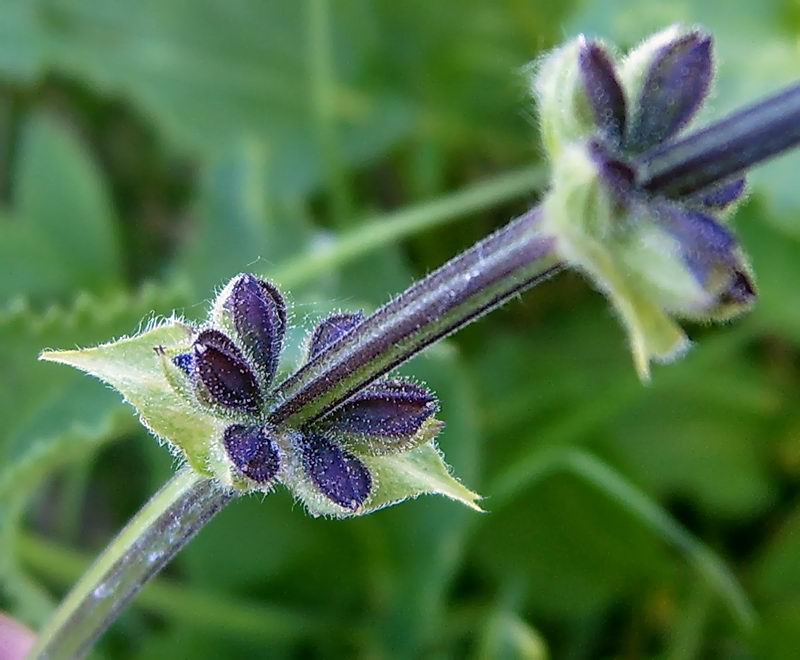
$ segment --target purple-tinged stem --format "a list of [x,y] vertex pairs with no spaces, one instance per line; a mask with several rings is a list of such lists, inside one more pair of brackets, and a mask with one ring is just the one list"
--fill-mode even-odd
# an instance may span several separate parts
[[561,267],[554,249],[556,239],[542,234],[540,227],[541,207],[535,207],[442,266],[372,314],[284,382],[278,389],[278,401],[270,416],[271,423],[297,425],[316,419],[347,399],[361,388],[410,358],[432,343],[464,326],[522,291],[555,273]]
[[721,183],[774,156],[800,145],[800,81],[787,89],[734,113],[711,125],[676,141],[655,148],[641,155],[635,163],[641,186],[651,192],[673,197],[688,195]]
[[134,517],[105,549],[71,590],[39,633],[34,647],[28,657],[43,660],[85,657],[95,642],[148,580],[160,571],[194,536],[210,519],[234,498],[233,492],[222,489],[214,482],[189,469],[182,469],[168,481]]

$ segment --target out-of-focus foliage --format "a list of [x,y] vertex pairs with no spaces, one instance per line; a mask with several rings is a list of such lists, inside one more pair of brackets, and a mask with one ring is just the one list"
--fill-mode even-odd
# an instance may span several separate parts
[[[296,347],[312,322],[332,308],[371,308],[535,201],[541,179],[509,184],[508,173],[538,162],[540,150],[522,66],[565,36],[584,30],[627,46],[674,20],[702,23],[716,34],[721,82],[707,119],[800,76],[800,10],[795,0],[666,1],[426,0],[232,0],[6,0],[0,4],[0,501],[0,606],[36,626],[90,558],[174,469],[170,455],[143,432],[116,394],[68,369],[35,361],[40,349],[89,345],[136,331],[142,319],[173,310],[200,319],[213,288],[241,269],[275,277],[292,292]],[[427,381],[442,398],[443,448],[460,476],[486,496],[484,515],[443,500],[421,499],[363,519],[340,522],[310,520],[283,494],[235,502],[205,529],[103,639],[98,658],[363,657],[590,658],[796,657],[800,636],[800,205],[796,154],[770,165],[753,177],[752,197],[735,219],[758,276],[761,299],[754,314],[725,328],[691,328],[696,345],[682,363],[656,369],[652,387],[638,385],[625,354],[625,341],[603,301],[574,275],[549,282],[411,363],[405,370]]]

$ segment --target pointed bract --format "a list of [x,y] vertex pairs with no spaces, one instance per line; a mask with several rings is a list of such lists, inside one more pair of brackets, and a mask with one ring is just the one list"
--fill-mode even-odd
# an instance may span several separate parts
[[272,284],[248,274],[243,274],[235,281],[225,302],[225,306],[230,312],[235,329],[242,345],[252,357],[260,373],[265,387],[272,381],[276,372],[286,327],[286,313],[285,304],[280,293]]
[[223,438],[223,444],[228,457],[239,472],[246,477],[260,484],[269,483],[276,475],[280,467],[280,459],[277,447],[266,427],[262,426],[247,426],[236,424],[226,427]]
[[665,45],[656,53],[646,74],[640,95],[633,109],[626,148],[634,152],[641,152],[673,136],[691,120],[705,100],[713,77],[712,42],[710,36],[697,32],[690,32]]
[[301,442],[301,447],[304,471],[319,491],[327,498],[339,506],[352,511],[359,509],[369,497],[372,487],[372,478],[370,472],[361,460],[324,435],[312,432],[306,435]]
[[260,411],[262,400],[257,380],[241,352],[227,336],[216,330],[205,330],[198,335],[193,343],[194,369],[194,376],[199,386],[198,391],[199,398],[228,409],[256,414]]
[[624,92],[615,72],[615,67],[609,55],[601,45],[594,41],[583,41],[579,55],[580,68],[586,95],[596,122],[601,131],[616,145],[620,143],[625,133],[626,119],[626,102]]
[[319,354],[329,346],[333,344],[364,320],[364,316],[363,312],[359,311],[354,313],[342,313],[334,314],[321,321],[314,330],[309,341],[308,352],[308,360],[311,360]]

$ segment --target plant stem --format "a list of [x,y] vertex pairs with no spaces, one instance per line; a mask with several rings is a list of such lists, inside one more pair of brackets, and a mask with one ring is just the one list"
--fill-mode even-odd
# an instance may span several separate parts
[[212,481],[185,467],[171,478],[128,523],[68,594],[39,635],[30,657],[54,659],[81,657],[87,653],[94,642],[114,620],[128,602],[150,578],[169,562],[208,521],[232,499],[233,494],[221,489]]
[[434,342],[464,326],[528,288],[557,272],[561,267],[555,249],[555,239],[540,232],[541,207],[535,207],[448,262],[379,309],[337,342],[282,383],[277,390],[278,403],[269,417],[272,423],[299,426],[320,417],[364,386],[401,364]]
[[642,155],[637,162],[641,185],[647,190],[673,197],[688,195],[741,174],[751,167],[800,144],[800,82],[788,88],[724,118],[677,141],[660,146]]
[[[321,612],[308,612],[272,605],[252,599],[239,599],[207,589],[198,589],[168,578],[155,577],[142,589],[134,603],[143,611],[172,623],[188,626],[194,629],[253,642],[275,642],[281,640],[307,640],[311,636],[329,638],[353,631],[344,620],[324,617]],[[27,568],[50,584],[67,587],[73,585],[92,563],[86,555],[29,532],[16,540],[16,549]]]

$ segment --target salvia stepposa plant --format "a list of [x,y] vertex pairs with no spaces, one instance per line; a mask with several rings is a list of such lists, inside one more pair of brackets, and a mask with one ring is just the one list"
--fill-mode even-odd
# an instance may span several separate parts
[[139,334],[89,349],[43,353],[43,359],[69,364],[98,377],[120,391],[154,435],[179,457],[183,467],[125,528],[71,592],[40,635],[35,657],[61,657],[84,653],[125,604],[216,512],[239,494],[287,487],[310,514],[341,518],[362,515],[422,494],[442,494],[479,510],[479,497],[452,475],[435,443],[443,424],[436,395],[423,384],[393,374],[396,367],[435,342],[565,268],[576,268],[607,295],[626,331],[636,370],[643,380],[649,378],[651,362],[676,359],[689,345],[679,320],[724,321],[750,309],[756,300],[756,285],[750,264],[726,221],[745,194],[747,169],[800,144],[800,83],[697,131],[691,124],[712,89],[715,68],[712,37],[701,30],[675,26],[653,36],[622,57],[609,44],[579,36],[530,66],[531,88],[538,107],[543,148],[551,169],[550,185],[540,204],[457,256],[371,314],[347,309],[320,320],[307,337],[303,360],[289,376],[281,378],[280,360],[289,318],[285,292],[253,273],[237,275],[218,293],[205,324],[195,325],[175,317],[155,323]]

